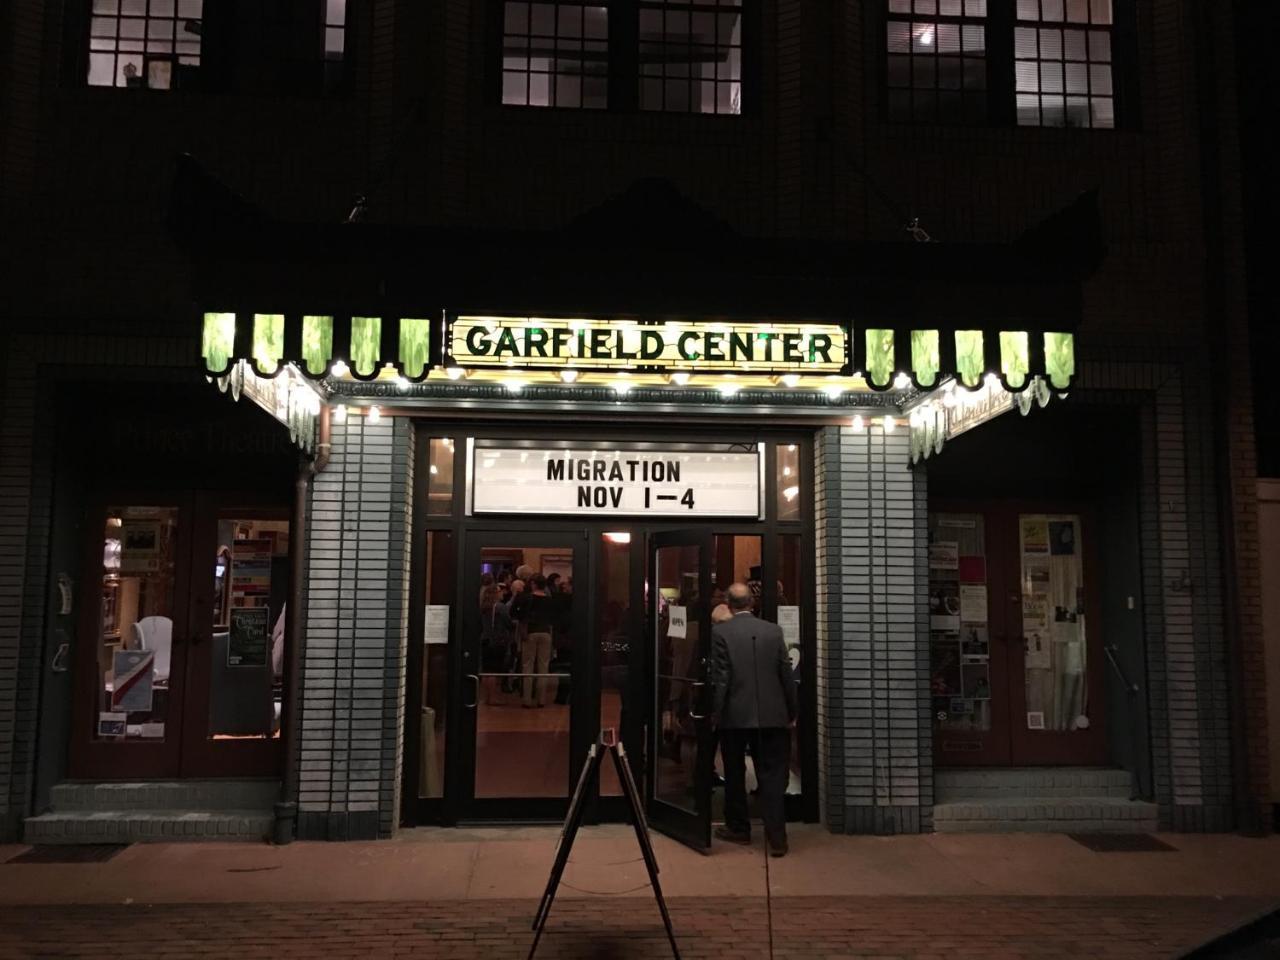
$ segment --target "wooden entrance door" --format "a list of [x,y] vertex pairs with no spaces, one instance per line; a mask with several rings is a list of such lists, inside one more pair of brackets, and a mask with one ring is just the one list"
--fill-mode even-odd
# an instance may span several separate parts
[[89,507],[84,566],[80,580],[70,773],[76,779],[152,779],[178,777],[272,776],[279,772],[284,610],[289,587],[288,508],[251,497],[216,497],[185,492],[127,491],[97,498]]
[[996,765],[1101,764],[1106,758],[1101,637],[1092,515],[1084,505],[1067,503],[984,503],[937,504],[930,515],[929,594],[932,704],[936,755],[940,765]]

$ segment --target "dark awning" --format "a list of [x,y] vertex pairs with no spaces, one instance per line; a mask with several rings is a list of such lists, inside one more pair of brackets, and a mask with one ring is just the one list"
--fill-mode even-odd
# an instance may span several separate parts
[[320,378],[340,359],[360,378],[372,379],[387,362],[414,381],[445,360],[445,313],[501,317],[618,319],[653,325],[675,322],[816,322],[841,325],[848,333],[849,364],[877,388],[886,388],[904,371],[922,388],[951,376],[972,387],[992,372],[1015,390],[1040,374],[1061,390],[1070,384],[1083,280],[1095,270],[1102,254],[1095,196],[1090,194],[1009,244],[882,243],[860,244],[742,237],[661,181],[643,181],[555,232],[491,231],[362,223],[301,224],[278,222],[232,194],[188,157],[182,159],[176,181],[171,227],[191,258],[207,370],[223,374],[237,359],[251,360],[264,375],[289,362]]

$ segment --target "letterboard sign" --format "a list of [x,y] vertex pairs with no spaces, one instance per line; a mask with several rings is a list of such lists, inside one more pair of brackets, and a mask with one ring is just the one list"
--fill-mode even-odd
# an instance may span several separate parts
[[621,319],[476,316],[452,316],[447,334],[446,365],[473,368],[613,371],[787,374],[848,374],[850,363],[847,332],[841,324],[810,322],[719,321],[641,321]]
[[732,517],[757,518],[761,516],[761,462],[759,449],[746,452],[721,452],[638,450],[601,445],[590,449],[475,447],[472,452],[472,513],[481,514],[575,515],[586,516]]

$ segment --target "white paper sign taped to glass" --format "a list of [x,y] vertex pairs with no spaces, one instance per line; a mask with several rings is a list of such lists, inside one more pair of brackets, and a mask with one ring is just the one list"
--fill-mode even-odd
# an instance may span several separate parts
[[578,449],[478,448],[474,449],[472,512],[476,514],[505,514],[516,513],[601,516],[727,517],[761,518],[760,451],[737,452],[638,451],[608,448]]
[[113,656],[113,683],[111,695],[112,710],[126,713],[133,712],[148,712],[152,710],[153,689],[154,651],[116,651]]
[[425,608],[424,623],[424,645],[443,645],[449,642],[449,633],[450,606],[445,604],[427,604]]
[[668,622],[667,637],[682,639],[687,637],[687,606],[671,604],[668,608],[669,618]]

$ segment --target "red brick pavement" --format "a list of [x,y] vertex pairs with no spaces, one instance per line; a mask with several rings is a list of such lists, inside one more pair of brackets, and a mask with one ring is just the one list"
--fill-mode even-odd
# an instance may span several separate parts
[[[311,957],[372,959],[386,957],[512,960],[527,955],[534,902],[470,900],[415,903],[215,904],[11,907],[0,910],[0,958],[149,958],[233,957],[278,960]],[[1171,957],[1276,905],[1251,898],[1148,897],[1084,898],[1016,897],[775,898],[772,905],[774,960],[835,960],[839,958],[924,960],[1104,958],[1110,960]],[[550,960],[638,959],[670,957],[654,902],[640,898],[557,901],[538,956]],[[683,957],[689,960],[755,960],[771,957],[764,899],[687,899],[670,903]]]

